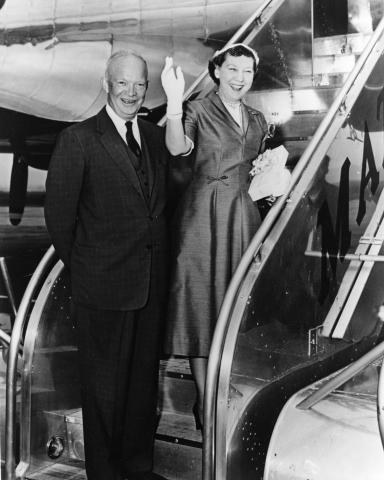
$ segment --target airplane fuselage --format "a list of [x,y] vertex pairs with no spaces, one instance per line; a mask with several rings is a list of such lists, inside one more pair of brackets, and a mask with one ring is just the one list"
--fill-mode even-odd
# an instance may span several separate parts
[[20,0],[6,2],[0,12],[0,62],[1,66],[0,107],[53,120],[76,121],[86,118],[97,112],[106,101],[101,82],[107,58],[112,52],[124,48],[131,48],[148,60],[150,81],[146,104],[147,108],[153,108],[164,102],[164,95],[160,85],[160,75],[165,55],[172,55],[177,63],[182,65],[188,85],[207,65],[207,61],[213,51],[225,42],[233,32],[255,11],[262,1],[216,1],[212,0],[141,2],[136,0],[103,2],[83,0],[58,0],[54,2],[42,0],[27,4]]

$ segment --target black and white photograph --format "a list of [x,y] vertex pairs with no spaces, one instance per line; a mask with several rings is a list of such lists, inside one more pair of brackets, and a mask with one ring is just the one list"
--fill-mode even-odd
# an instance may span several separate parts
[[0,0],[0,480],[382,480],[384,473],[384,196],[384,0]]

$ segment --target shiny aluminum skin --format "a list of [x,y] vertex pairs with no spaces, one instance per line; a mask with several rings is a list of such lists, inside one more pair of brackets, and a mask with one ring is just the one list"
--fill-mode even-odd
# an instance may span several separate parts
[[384,467],[384,455],[377,422],[377,388],[380,371],[380,362],[375,362],[309,409],[302,410],[297,408],[298,404],[315,391],[320,386],[326,385],[327,379],[304,389],[292,397],[283,408],[275,427],[268,450],[264,480],[348,480],[352,479],[377,480],[382,479]]
[[98,0],[28,0],[7,0],[0,12],[0,69],[2,81],[0,88],[0,107],[55,120],[78,121],[95,114],[106,101],[101,82],[107,58],[112,52],[124,48],[130,48],[141,54],[148,62],[150,83],[145,106],[152,108],[164,103],[165,97],[160,85],[160,74],[166,55],[173,55],[176,62],[183,66],[187,84],[191,83],[205,67],[215,47],[219,46],[246,20],[262,1],[249,0],[244,2],[205,0],[160,1],[116,0],[105,2]]
[[[351,216],[352,252],[358,243],[375,208],[382,189],[383,121],[377,111],[382,63],[367,82],[363,70],[355,78],[359,91],[353,99],[347,94],[344,104],[338,96],[339,85],[325,85],[323,75],[316,76],[312,56],[311,13],[308,2],[287,0],[281,13],[276,15],[254,46],[265,56],[264,66],[260,66],[260,88],[269,100],[268,120],[277,119],[277,138],[283,138],[289,147],[292,166],[298,162],[290,196],[278,202],[279,215],[267,217],[256,239],[261,241],[250,255],[251,261],[242,272],[238,293],[228,309],[231,322],[223,328],[225,334],[222,356],[211,355],[210,361],[219,374],[218,391],[212,400],[216,403],[217,415],[210,416],[216,435],[214,467],[205,478],[214,479],[262,478],[266,452],[275,421],[286,400],[298,389],[350,361],[371,347],[380,332],[374,311],[381,296],[381,285],[364,290],[361,307],[366,316],[353,316],[345,339],[319,338],[319,344],[309,351],[310,331],[319,326],[329,310],[348,266],[338,262],[336,270],[325,254],[319,260],[306,254],[307,250],[322,252],[325,224],[319,221],[324,199],[328,200],[330,218],[325,218],[335,229],[342,168],[347,156],[350,162],[348,183],[347,213]],[[27,348],[28,367],[24,373],[26,382],[31,381],[29,396],[44,388],[53,393],[48,409],[55,408],[64,396],[55,395],[63,386],[64,370],[48,363],[53,347],[62,349],[70,357],[73,351],[70,341],[70,323],[50,324],[51,308],[68,320],[65,308],[65,282],[56,275],[57,285],[48,284],[36,308],[38,313],[29,326]],[[368,159],[373,160],[381,180],[375,190],[369,182],[360,197],[362,159],[369,143],[372,148]],[[24,438],[26,448],[20,468],[24,468],[32,455],[31,469],[38,467],[38,460],[45,455],[27,434]],[[38,418],[29,414],[41,411],[38,394],[26,399],[23,413],[25,433]],[[250,102],[256,107],[266,101],[256,90],[249,95]],[[354,220],[363,201],[366,213],[360,223]],[[327,80],[346,81],[344,76],[334,78],[330,75]],[[59,335],[60,328],[67,329],[65,335]],[[298,91],[306,92],[305,102]],[[304,120],[298,115],[305,111]],[[365,123],[370,125],[367,133]],[[377,53],[377,48],[368,59]]]
[[[308,101],[305,109],[297,109],[295,85],[302,84],[304,79],[295,74],[294,65],[297,52],[284,48],[283,36],[287,35],[289,22],[281,20],[281,35],[277,36],[276,47],[287,53],[286,68],[287,74],[287,110],[282,104],[274,103],[279,119],[278,130],[296,131],[296,138],[288,137],[289,142],[307,140],[308,146],[296,167],[301,174],[295,178],[297,183],[290,193],[288,202],[267,235],[261,227],[254,240],[254,261],[245,272],[235,300],[231,305],[224,347],[220,360],[216,421],[215,465],[217,478],[263,478],[264,460],[274,423],[283,405],[296,390],[357,358],[374,344],[381,332],[375,313],[384,296],[381,265],[375,265],[368,281],[364,280],[343,337],[321,336],[321,326],[341,287],[349,262],[326,257],[339,252],[355,251],[375,210],[384,185],[382,163],[384,147],[381,97],[383,72],[383,23],[379,25],[367,48],[367,55],[357,59],[350,77],[335,79],[346,83],[340,93],[332,71],[325,84],[313,85],[307,92],[317,103]],[[319,103],[319,95],[326,89],[335,91],[335,97],[323,121],[315,126],[319,111],[311,106]],[[260,92],[254,95],[255,104],[263,96]],[[279,18],[278,13],[273,21],[276,32]],[[317,259],[308,252],[321,252]],[[299,122],[305,112],[307,121]],[[299,126],[308,134],[300,134]],[[314,349],[309,348],[312,341],[316,344]],[[313,124],[313,136],[309,133]],[[334,328],[339,320],[335,317]]]

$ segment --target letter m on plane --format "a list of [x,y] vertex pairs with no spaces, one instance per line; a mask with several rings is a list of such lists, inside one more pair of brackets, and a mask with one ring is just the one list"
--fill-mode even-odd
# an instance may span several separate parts
[[365,133],[364,140],[363,157],[361,175],[359,199],[359,206],[356,221],[359,226],[364,217],[366,212],[365,191],[370,181],[370,188],[372,195],[374,195],[379,185],[379,173],[376,168],[368,127],[365,121]]

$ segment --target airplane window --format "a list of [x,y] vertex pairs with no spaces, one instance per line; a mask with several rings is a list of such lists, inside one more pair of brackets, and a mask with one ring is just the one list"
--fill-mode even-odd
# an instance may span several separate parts
[[382,0],[340,0],[336,2],[333,0],[314,0],[313,6],[314,8],[314,38],[356,33],[370,34],[376,27],[383,14],[383,9]]
[[314,0],[313,6],[314,10],[313,12],[314,24],[314,36],[315,38],[346,34],[348,30],[348,0],[340,0],[336,2],[333,0]]

